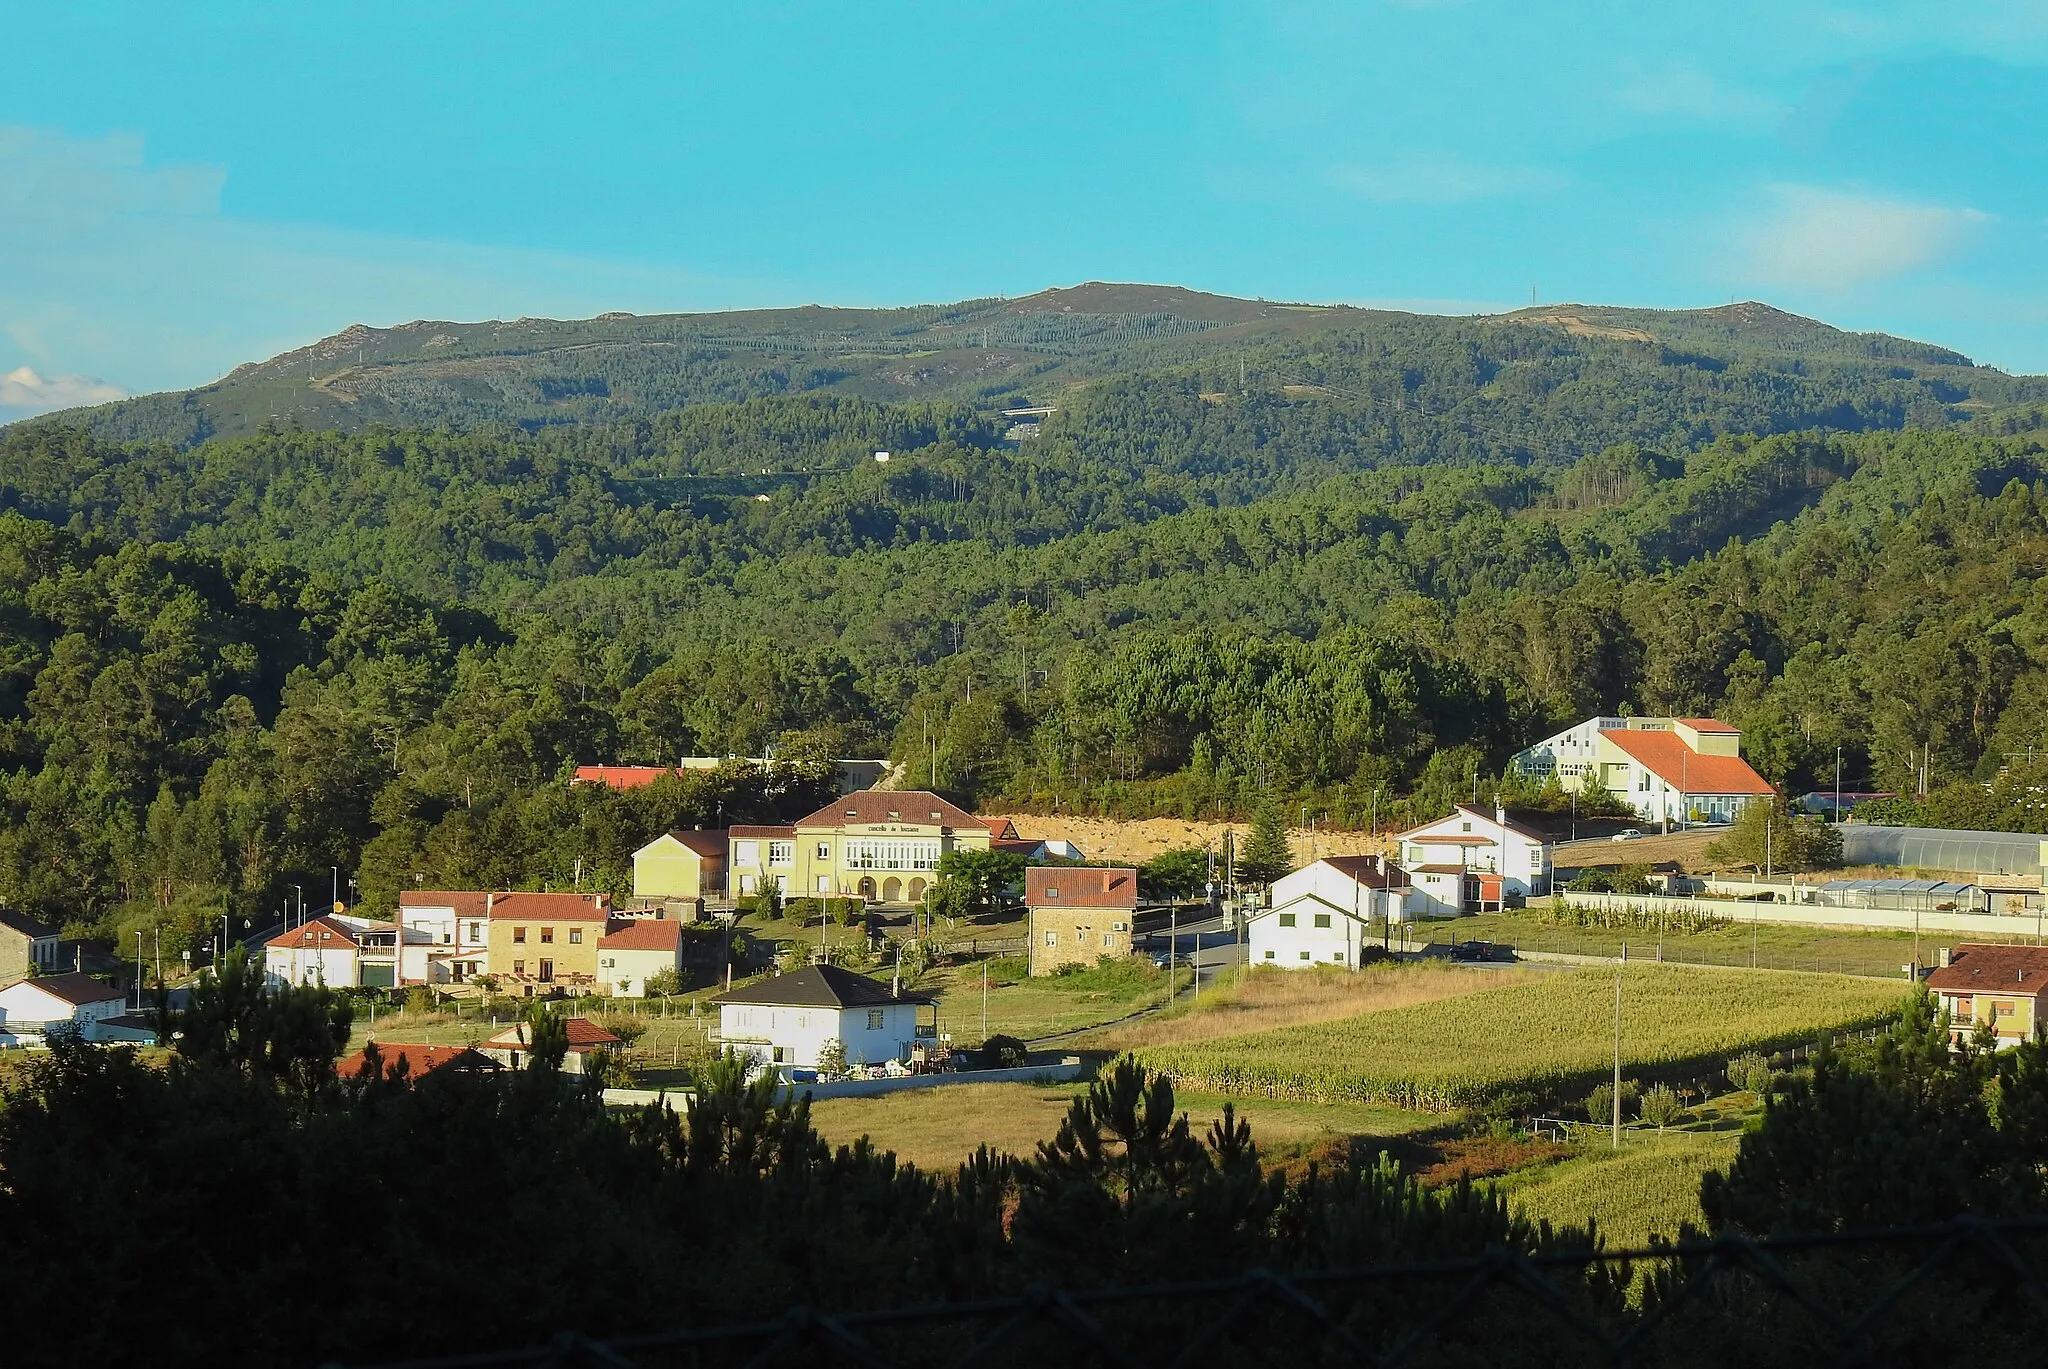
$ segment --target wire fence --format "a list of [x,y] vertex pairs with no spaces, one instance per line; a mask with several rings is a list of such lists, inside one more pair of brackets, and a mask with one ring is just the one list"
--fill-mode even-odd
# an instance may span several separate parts
[[486,1369],[490,1366],[693,1366],[860,1365],[883,1369],[1028,1365],[1123,1366],[1362,1364],[1381,1367],[1548,1364],[1629,1366],[1704,1364],[1890,1365],[2008,1354],[2038,1364],[2048,1305],[2038,1257],[2048,1248],[2048,1218],[1992,1220],[1964,1217],[1940,1225],[1802,1236],[1698,1239],[1622,1251],[1493,1252],[1469,1258],[1284,1272],[1256,1269],[1228,1277],[1081,1290],[1034,1287],[1012,1296],[884,1309],[828,1310],[803,1306],[754,1322],[597,1338],[566,1331],[543,1345],[409,1361],[388,1369]]

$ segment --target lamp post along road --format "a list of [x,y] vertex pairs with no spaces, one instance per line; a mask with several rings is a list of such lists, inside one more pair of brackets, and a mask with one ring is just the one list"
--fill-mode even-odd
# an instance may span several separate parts
[[1611,1147],[1618,1151],[1621,1143],[1622,1099],[1621,1033],[1622,1015],[1622,977],[1627,958],[1627,944],[1623,942],[1621,956],[1617,963],[1615,986],[1613,1042],[1613,1093]]

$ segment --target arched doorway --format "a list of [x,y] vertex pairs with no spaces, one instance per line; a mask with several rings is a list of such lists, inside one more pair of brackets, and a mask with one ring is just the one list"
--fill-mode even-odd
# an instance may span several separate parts
[[900,879],[892,876],[885,881],[882,887],[882,901],[890,903],[895,903],[901,901],[902,885]]
[[859,895],[862,899],[872,901],[876,896],[876,889],[875,882],[872,877],[863,877],[859,880],[858,889]]
[[926,882],[922,877],[911,878],[907,888],[907,893],[909,901],[916,903],[922,902],[927,887]]

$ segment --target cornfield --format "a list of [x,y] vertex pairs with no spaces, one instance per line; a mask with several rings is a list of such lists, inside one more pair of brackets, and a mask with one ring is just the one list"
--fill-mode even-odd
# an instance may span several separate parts
[[[1140,1059],[1191,1089],[1294,1100],[1379,1102],[1426,1111],[1447,1111],[1520,1095],[1531,1108],[1546,1100],[1580,1096],[1611,1067],[1615,972],[1590,968],[1447,1000],[1380,1011],[1345,1019],[1141,1050]],[[1753,1047],[1771,1048],[1810,1042],[1819,1034],[1872,1024],[1899,1008],[1905,986],[1844,976],[1796,973],[1748,974],[1643,963],[1623,970],[1622,1052],[1625,1068],[1673,1073],[1686,1065],[1717,1073],[1731,1054]]]
[[1727,915],[1694,907],[1661,905],[1656,899],[1619,906],[1599,906],[1572,902],[1560,896],[1541,915],[1541,920],[1548,924],[1600,929],[1657,932],[1673,935],[1691,935],[1731,925],[1732,919]]

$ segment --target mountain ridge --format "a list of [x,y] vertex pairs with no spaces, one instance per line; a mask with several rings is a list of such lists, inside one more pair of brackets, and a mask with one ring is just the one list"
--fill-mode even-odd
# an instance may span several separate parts
[[[211,383],[23,420],[84,426],[101,438],[189,443],[282,425],[353,430],[374,426],[548,425],[642,417],[697,403],[807,391],[836,391],[882,401],[945,399],[987,407],[1050,403],[1071,387],[1130,372],[1275,370],[1352,346],[1386,352],[1484,346],[1502,329],[1557,330],[1576,348],[1657,348],[1659,361],[1791,371],[1812,360],[1904,371],[1892,380],[1923,380],[1939,403],[1970,403],[1980,388],[2013,379],[1948,348],[1886,334],[1851,332],[1753,300],[1685,311],[1562,302],[1494,314],[1440,315],[1349,304],[1238,298],[1168,285],[1090,281],[1025,295],[879,308],[826,306],[651,314],[610,311],[587,319],[415,320],[383,328],[360,323],[269,358],[242,363]],[[1980,408],[2033,395],[1992,396]]]

